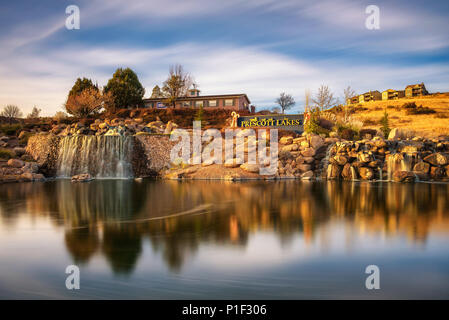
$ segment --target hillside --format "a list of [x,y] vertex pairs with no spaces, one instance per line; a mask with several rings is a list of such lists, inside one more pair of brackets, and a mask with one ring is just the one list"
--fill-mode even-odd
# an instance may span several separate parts
[[[350,107],[354,116],[364,122],[364,128],[377,129],[381,126],[379,122],[385,111],[387,111],[389,118],[389,124],[391,128],[397,127],[412,130],[418,135],[427,136],[449,135],[449,93],[439,93],[422,97],[418,97],[411,99],[402,98],[397,100],[379,101],[373,101],[362,104],[355,105]],[[414,103],[418,108],[407,108],[406,103]]]

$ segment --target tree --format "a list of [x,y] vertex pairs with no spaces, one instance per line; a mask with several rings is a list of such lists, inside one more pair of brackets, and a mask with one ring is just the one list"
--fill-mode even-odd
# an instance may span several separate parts
[[157,85],[153,88],[151,98],[162,98],[163,96],[163,94],[161,88]]
[[101,92],[92,88],[84,89],[79,95],[69,96],[65,105],[65,108],[68,113],[81,118],[86,117],[90,115],[98,113],[102,108],[109,110],[113,108],[114,99],[110,92],[101,94]]
[[338,99],[334,98],[333,94],[330,90],[328,86],[323,84],[318,90],[318,92],[315,97],[312,101],[319,109],[323,111],[334,105],[338,104]]
[[40,113],[42,110],[37,108],[35,105],[32,110],[27,116],[28,119],[35,119],[39,118]]
[[280,106],[283,114],[285,111],[286,110],[291,109],[295,104],[294,98],[289,94],[287,94],[284,92],[282,92],[278,98],[274,101]]
[[166,103],[174,108],[176,105],[176,103],[179,98],[187,95],[188,90],[194,83],[192,76],[187,72],[184,69],[182,65],[176,64],[178,65],[170,66],[168,79],[164,83],[162,88],[163,92],[166,97]]
[[356,92],[349,86],[345,89],[344,90],[344,94],[345,104],[349,104],[347,103],[348,99],[349,99],[355,96],[356,96]]
[[139,80],[135,72],[129,68],[124,69],[118,68],[115,72],[112,77],[104,88],[104,93],[109,93],[113,96],[114,102],[115,107],[119,108],[123,108],[138,107],[144,104],[142,99],[145,93],[145,90]]
[[305,111],[309,111],[310,107],[310,98],[311,94],[309,89],[305,89]]
[[380,121],[381,127],[380,129],[384,135],[385,138],[388,138],[388,136],[391,130],[389,126],[389,122],[388,115],[387,111],[385,109],[384,114]]
[[99,90],[98,86],[93,84],[92,80],[84,77],[81,79],[82,78],[77,78],[77,79],[75,82],[75,83],[69,93],[69,96],[79,95],[83,90],[91,88],[98,91]]
[[53,117],[53,119],[59,122],[64,119],[68,117],[68,116],[65,112],[61,111],[57,111]]
[[7,106],[3,108],[2,113],[1,111],[0,116],[2,116],[8,119],[9,123],[11,123],[15,118],[19,118],[23,116],[23,115],[19,107],[15,105],[7,105]]

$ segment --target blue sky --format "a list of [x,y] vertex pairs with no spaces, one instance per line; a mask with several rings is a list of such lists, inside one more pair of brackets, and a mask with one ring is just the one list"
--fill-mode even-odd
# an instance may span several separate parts
[[[283,91],[292,94],[298,103],[292,112],[303,110],[304,89],[310,89],[313,95],[321,84],[328,84],[335,95],[341,98],[345,87],[349,85],[359,94],[369,90],[402,89],[408,84],[424,82],[431,92],[449,91],[449,1],[398,1],[328,0],[322,1],[284,0],[235,0],[217,1],[213,0],[85,1],[18,1],[0,3],[0,107],[16,103],[26,114],[35,105],[42,109],[45,115],[52,115],[62,107],[68,92],[77,77],[89,77],[103,86],[117,67],[130,67],[135,70],[149,95],[153,86],[165,81],[170,64],[180,63],[193,75],[203,94],[247,93],[252,103],[260,109],[274,106],[274,99]],[[65,29],[65,7],[73,4],[80,8],[81,27],[78,31]],[[365,26],[367,5],[377,5],[380,9],[380,30],[368,30]]]

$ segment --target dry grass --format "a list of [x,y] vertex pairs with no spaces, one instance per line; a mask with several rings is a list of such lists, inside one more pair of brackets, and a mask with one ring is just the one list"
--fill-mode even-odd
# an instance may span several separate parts
[[[445,117],[449,115],[449,93],[437,94],[409,99],[404,98],[396,100],[380,101],[374,101],[366,103],[361,106],[354,105],[354,116],[361,120],[365,123],[364,128],[369,128],[376,129],[380,128],[379,121],[386,110],[389,116],[390,124],[390,128],[403,128],[415,131],[416,134],[428,137],[442,135],[449,135],[449,117]],[[429,114],[407,115],[407,109],[401,107],[407,102],[415,102],[417,106],[427,107],[436,111],[434,114]]]

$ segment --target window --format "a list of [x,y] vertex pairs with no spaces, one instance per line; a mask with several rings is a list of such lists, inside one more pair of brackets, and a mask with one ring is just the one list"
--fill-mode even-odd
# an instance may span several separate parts
[[183,107],[190,107],[190,103],[186,101],[185,100],[182,104]]
[[209,100],[208,102],[208,106],[211,107],[217,107],[217,100]]
[[203,107],[204,103],[203,101],[196,101],[195,104],[196,107]]
[[227,106],[232,106],[234,105],[233,100],[234,99],[225,99],[224,102],[225,102],[224,105]]

